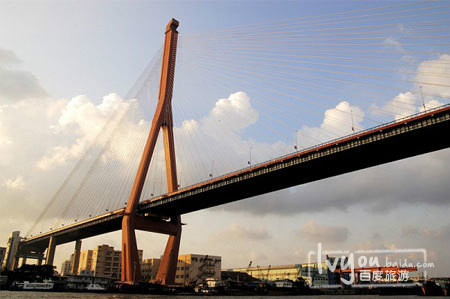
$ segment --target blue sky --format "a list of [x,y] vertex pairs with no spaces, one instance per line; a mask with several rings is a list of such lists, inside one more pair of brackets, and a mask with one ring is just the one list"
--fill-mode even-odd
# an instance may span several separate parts
[[[239,44],[241,36],[232,36],[216,44],[213,39],[215,31],[225,35],[229,29],[242,33],[270,24],[274,26],[306,17],[324,24],[335,13],[412,3],[395,1],[64,1],[3,1],[0,5],[0,74],[0,78],[29,84],[34,94],[16,98],[0,83],[0,165],[4,170],[0,175],[0,193],[4,206],[11,208],[11,216],[1,212],[0,246],[4,243],[10,231],[16,229],[26,231],[80,157],[93,138],[92,131],[106,121],[108,114],[126,101],[122,99],[162,45],[164,27],[173,16],[180,21],[179,33],[183,38],[175,85],[174,108],[180,159],[194,158],[190,164],[179,163],[184,170],[182,185],[207,177],[213,159],[218,172],[224,172],[247,166],[250,146],[256,151],[254,159],[258,162],[293,150],[295,129],[299,131],[299,141],[305,147],[326,139],[323,134],[336,129],[341,134],[349,134],[350,110],[354,112],[357,129],[363,129],[384,121],[391,121],[404,113],[388,106],[410,101],[415,113],[420,111],[420,98],[407,92],[418,92],[417,84],[400,80],[437,80],[422,73],[430,72],[424,62],[439,70],[443,83],[450,75],[448,28],[439,27],[438,32],[413,34],[445,36],[432,42],[448,44],[434,47],[428,39],[404,40],[397,20],[371,19],[368,24],[378,26],[391,22],[394,27],[378,32],[383,37],[377,49],[390,50],[389,55],[373,53],[370,45],[360,47],[370,52],[356,56],[349,51],[332,49],[345,60],[319,58],[326,47],[313,46],[303,52],[294,52],[280,44],[280,53],[320,56],[316,59],[304,57],[310,68],[322,67],[329,71],[342,71],[342,67],[330,65],[346,63],[348,71],[363,65],[359,78],[304,69],[293,76],[298,82],[286,81],[290,75],[277,75],[276,71],[304,65],[289,61],[254,65],[268,57],[258,52],[250,58],[221,53],[221,48],[230,51]],[[252,259],[256,265],[304,262],[306,253],[330,232],[340,236],[343,242],[321,241],[334,249],[427,247],[431,257],[440,263],[439,274],[449,274],[450,258],[446,249],[450,238],[448,168],[449,150],[439,152],[317,182],[217,208],[186,215],[181,251],[222,255],[225,267],[244,266]],[[161,253],[165,237],[140,233],[139,237],[146,257],[156,257]],[[448,87],[425,89],[427,104],[447,103],[450,96]],[[101,242],[119,247],[120,233],[87,240],[82,248],[90,248]],[[443,15],[428,15],[401,19],[411,25],[444,21]],[[291,99],[278,93],[287,89],[297,97],[314,101],[316,105],[303,101],[284,106]],[[57,250],[58,264],[72,249],[72,243]],[[276,36],[258,44],[276,52]],[[363,26],[366,21],[346,19],[341,26]],[[262,76],[258,82],[258,74],[276,77],[269,80],[282,87],[271,87]],[[207,152],[199,164],[193,156],[198,150]],[[215,136],[208,130],[219,122],[223,124]],[[29,211],[23,215],[16,208],[23,205],[30,206]],[[341,80],[365,81],[367,85],[348,84]],[[190,133],[185,121],[203,134]],[[159,174],[154,165],[148,175],[153,178]],[[407,55],[401,49],[427,52]],[[252,47],[252,40],[243,39],[242,46]],[[213,44],[217,51],[208,54],[205,49]],[[391,109],[388,114],[376,114],[377,109]],[[422,43],[415,47],[405,46],[402,42]],[[144,120],[149,121],[150,109],[145,111]],[[383,56],[383,60],[369,60],[372,56]],[[242,252],[235,249],[236,241],[242,248]],[[375,71],[378,67],[395,71]],[[381,79],[366,79],[373,74]],[[139,104],[151,99],[142,97]],[[336,25],[320,25],[330,29]],[[362,65],[361,57],[369,61]],[[102,97],[115,93],[106,100]],[[346,123],[342,127],[336,120]]]

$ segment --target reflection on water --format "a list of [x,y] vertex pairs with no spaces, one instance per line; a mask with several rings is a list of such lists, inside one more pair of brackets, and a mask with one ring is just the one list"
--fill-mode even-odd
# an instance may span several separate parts
[[[321,298],[319,299],[338,298],[356,298],[359,296],[325,296],[327,295],[319,296],[288,296],[284,297],[276,296],[247,296],[243,297],[235,296],[179,296],[155,295],[142,295],[120,294],[105,294],[83,293],[72,293],[66,292],[62,293],[52,292],[40,292],[10,291],[0,291],[0,298],[6,298],[19,299],[31,298],[70,299],[82,299],[86,298],[105,299],[124,299],[163,298],[171,298],[175,299],[180,298],[207,298],[224,299],[243,298],[247,299],[268,298],[290,298],[313,299]],[[361,296],[366,299],[381,298],[376,295]],[[417,296],[396,296],[396,298],[402,298],[406,299],[419,297]],[[438,297],[426,297],[429,298],[440,298]]]

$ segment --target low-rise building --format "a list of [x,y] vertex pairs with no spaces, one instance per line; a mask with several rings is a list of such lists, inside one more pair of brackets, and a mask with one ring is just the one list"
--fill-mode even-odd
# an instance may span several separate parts
[[6,247],[0,247],[0,269],[1,267],[1,266],[3,263],[4,258],[6,254]]
[[265,266],[261,266],[242,268],[235,268],[229,270],[236,272],[242,272],[246,273],[251,276],[262,281],[271,281],[288,279],[296,281],[299,276],[301,276],[301,264],[289,264],[291,265]]
[[217,256],[194,254],[186,254],[184,255],[179,255],[178,260],[175,281],[176,284],[187,285],[197,284],[205,282],[207,278],[214,278],[220,281],[221,275],[221,257]]
[[79,275],[81,271],[86,270],[90,270],[92,269],[92,265],[93,259],[92,261],[93,250],[82,250],[80,253],[79,265],[77,270],[76,273],[77,274]]
[[[114,250],[114,247],[107,245],[103,244],[98,246],[92,250],[82,250],[80,254],[80,258],[77,273],[79,275],[84,271],[92,271],[95,277],[103,277],[110,278],[114,280],[120,279],[121,275],[121,250]],[[143,251],[138,249],[138,254],[140,263],[142,263],[142,259]]]
[[151,259],[143,259],[141,266],[141,275],[143,280],[148,282],[156,279],[156,277],[159,267],[161,260],[162,259],[153,258],[149,258]]
[[[311,263],[297,264],[269,266],[261,266],[242,268],[237,268],[226,270],[231,271],[246,273],[251,276],[262,281],[292,280],[293,281],[302,278],[308,285],[315,286],[327,285],[335,283],[335,277],[328,269],[325,262],[319,263]],[[329,259],[332,264],[334,259],[330,257]]]
[[72,274],[72,260],[70,259],[62,262],[61,266],[60,275],[62,276],[66,276],[70,274]]

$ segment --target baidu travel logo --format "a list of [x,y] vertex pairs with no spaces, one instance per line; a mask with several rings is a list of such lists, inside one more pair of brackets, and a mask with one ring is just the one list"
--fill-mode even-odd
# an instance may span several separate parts
[[[318,243],[317,250],[308,252],[308,276],[311,280],[311,287],[324,287],[324,285],[319,286],[313,282],[316,277],[325,276],[339,279],[336,284],[327,285],[327,287],[340,287],[340,285],[352,285],[352,287],[386,287],[411,286],[418,285],[412,280],[427,280],[427,268],[434,268],[434,263],[427,261],[427,254],[426,249],[421,248],[417,249],[390,249],[358,250],[354,251],[346,250],[322,250],[322,243]],[[415,275],[413,278],[411,274]]]

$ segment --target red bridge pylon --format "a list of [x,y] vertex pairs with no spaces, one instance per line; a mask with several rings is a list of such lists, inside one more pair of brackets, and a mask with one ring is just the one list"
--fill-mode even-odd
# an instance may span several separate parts
[[144,150],[125,211],[122,222],[122,269],[121,278],[123,283],[133,284],[141,280],[141,275],[136,238],[135,229],[166,234],[170,235],[160,265],[156,278],[160,284],[173,284],[175,280],[175,275],[181,235],[181,220],[179,215],[171,215],[170,221],[156,216],[141,216],[135,215],[151,160],[160,130],[163,131],[165,155],[166,170],[168,193],[178,190],[173,131],[173,122],[171,101],[173,90],[178,33],[176,29],[180,23],[173,18],[166,27],[165,38],[158,103],[152,122],[151,129]]

